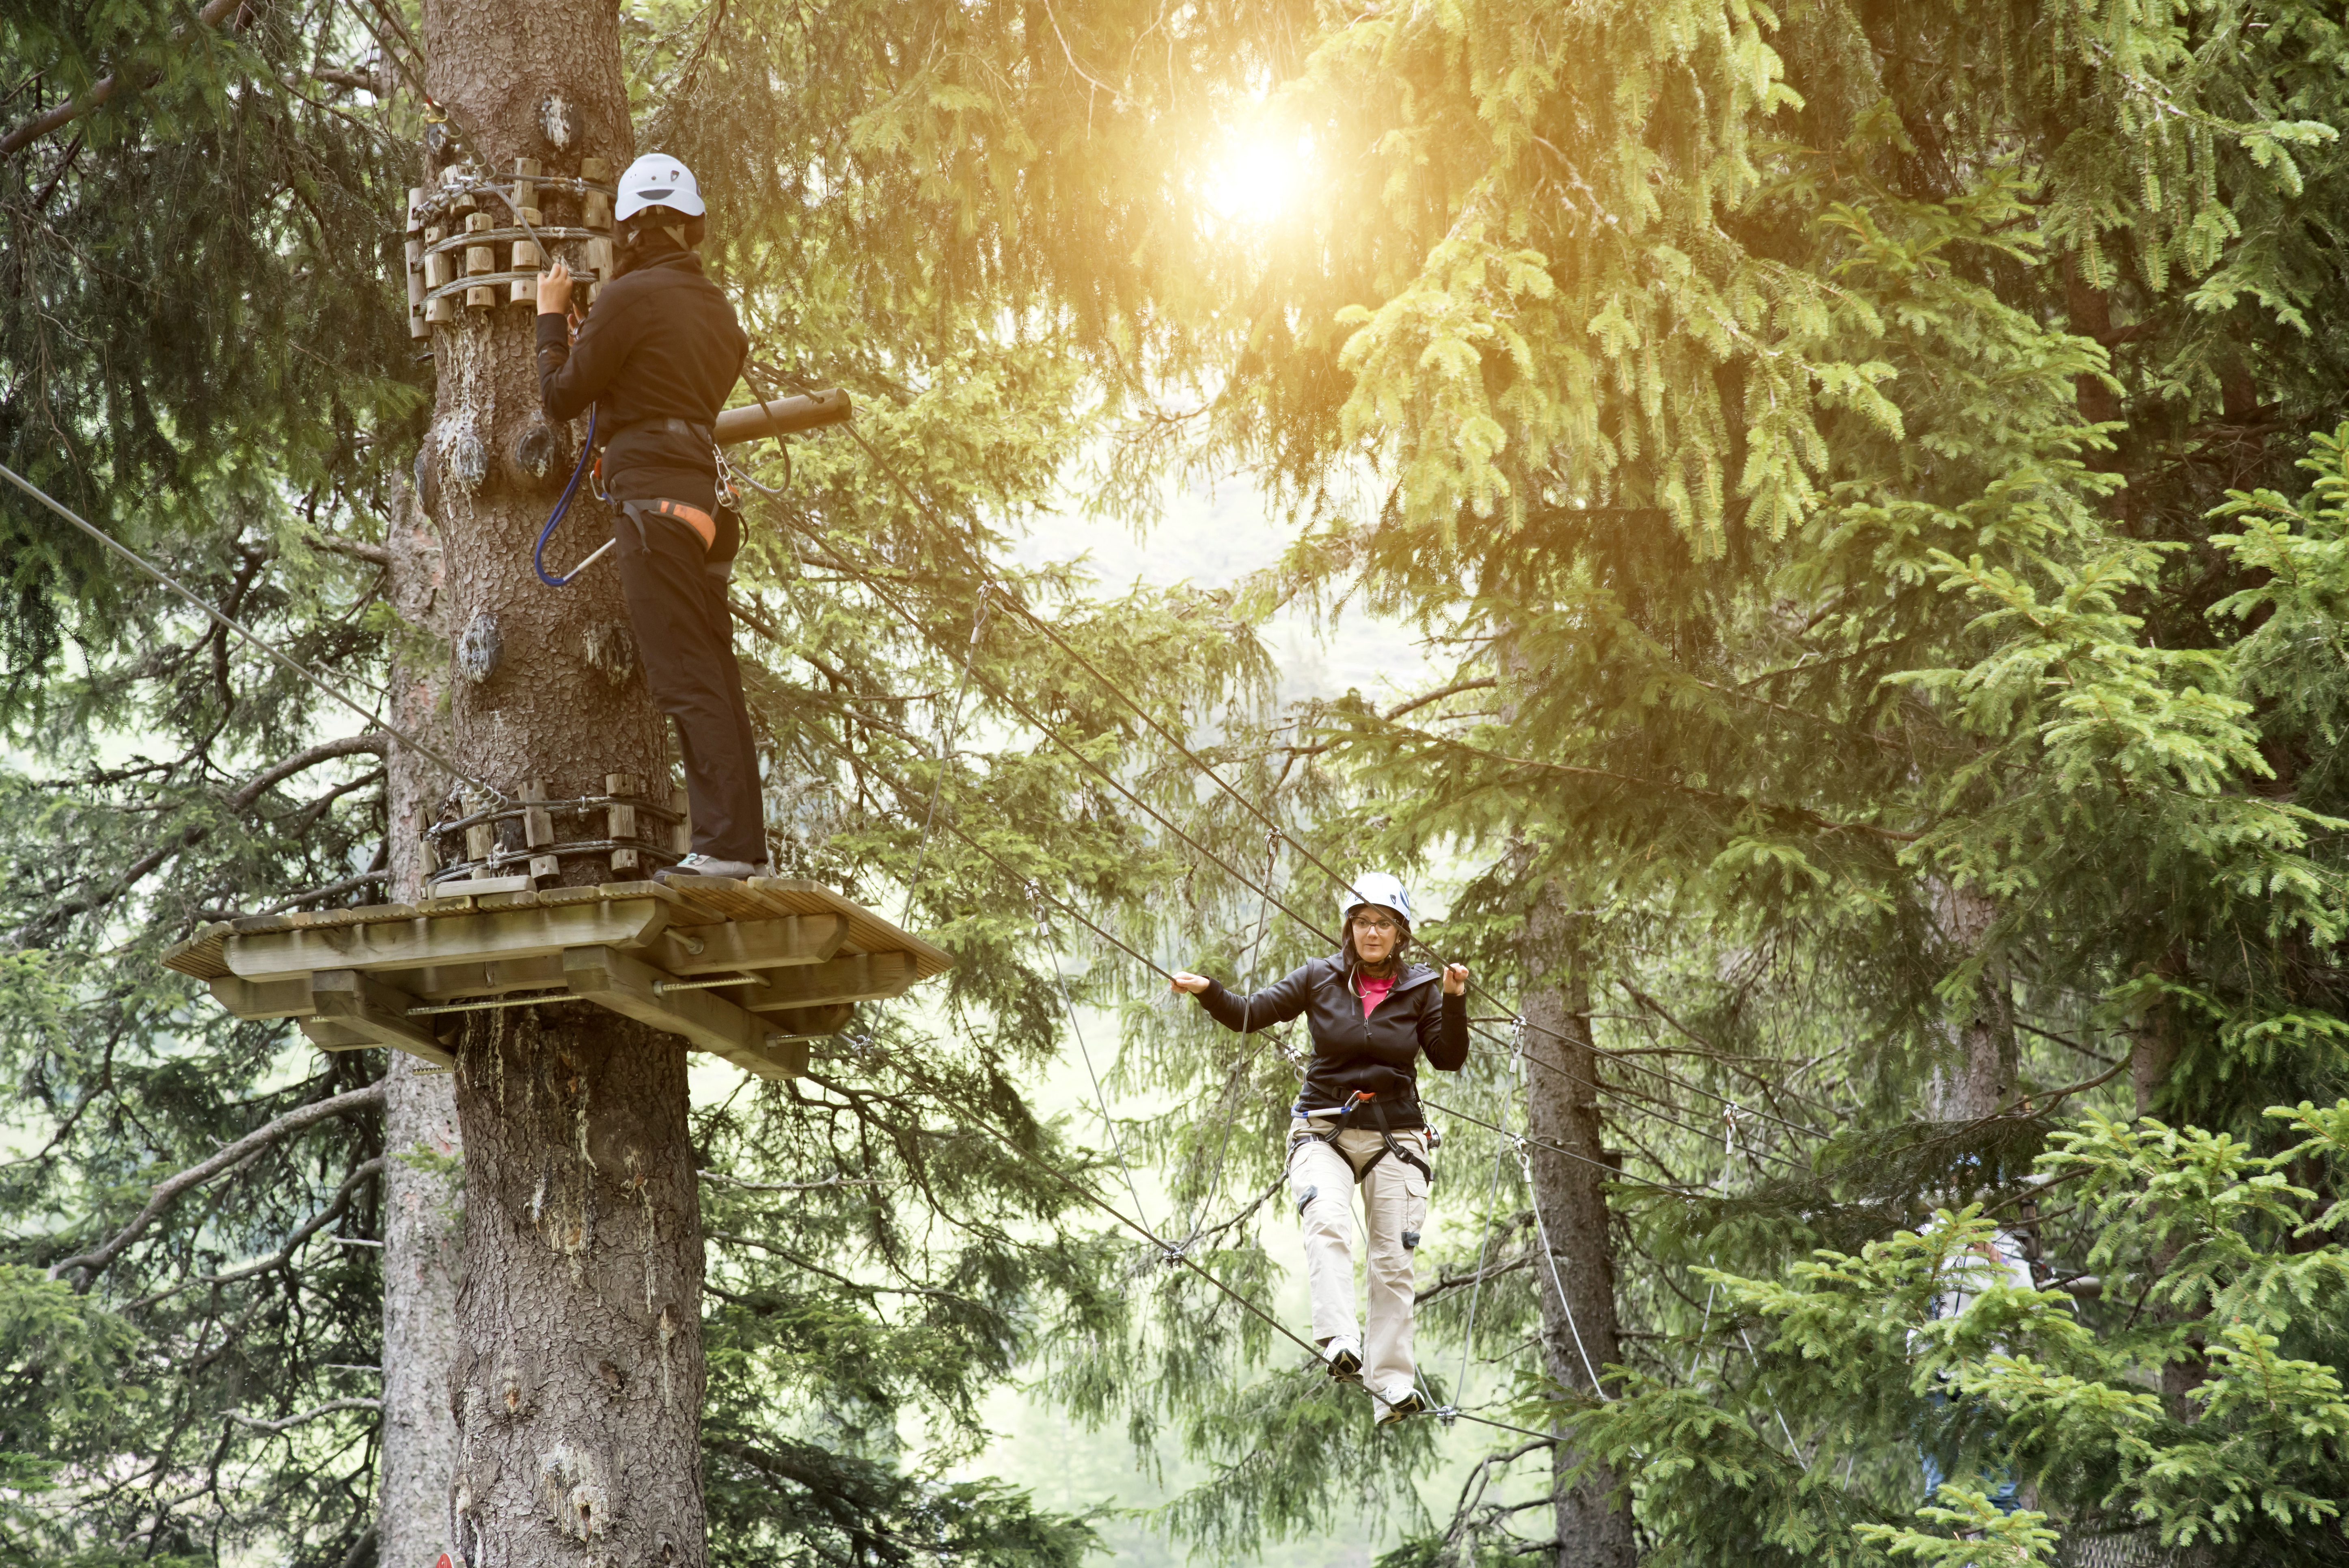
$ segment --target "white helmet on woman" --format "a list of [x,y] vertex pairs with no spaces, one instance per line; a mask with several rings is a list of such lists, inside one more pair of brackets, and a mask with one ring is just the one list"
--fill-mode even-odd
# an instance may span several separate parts
[[616,187],[615,219],[623,222],[650,207],[663,206],[689,216],[702,216],[707,211],[693,174],[681,161],[665,154],[647,154],[636,160],[623,174]]
[[1399,878],[1386,872],[1368,872],[1358,877],[1354,883],[1341,892],[1340,899],[1341,920],[1350,920],[1358,909],[1367,906],[1377,906],[1390,910],[1408,926],[1413,918],[1410,892]]

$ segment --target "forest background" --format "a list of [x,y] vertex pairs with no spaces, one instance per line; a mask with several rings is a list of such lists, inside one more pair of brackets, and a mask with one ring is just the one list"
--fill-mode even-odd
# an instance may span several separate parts
[[[2121,0],[1998,4],[892,5],[731,0],[622,14],[635,139],[691,161],[712,198],[711,269],[740,303],[766,385],[848,387],[856,426],[761,451],[738,601],[779,861],[935,934],[958,966],[917,1004],[868,1009],[796,1086],[704,1096],[692,1123],[709,1250],[702,1458],[712,1561],[1073,1563],[1090,1527],[987,1474],[984,1401],[1015,1377],[1101,1442],[1196,1467],[1154,1524],[1205,1562],[1386,1532],[1393,1563],[2344,1563],[2344,827],[2349,528],[2341,253],[2349,36],[2327,6]],[[157,958],[206,920],[380,897],[404,853],[398,747],[13,490],[0,504],[5,1047],[16,1150],[0,1172],[0,1552],[26,1562],[401,1562],[413,1523],[391,1479],[400,1189],[461,1208],[450,1155],[389,1134],[406,1069],[224,1016]],[[558,482],[565,465],[452,443],[401,315],[398,218],[423,154],[468,136],[422,96],[430,18],[395,4],[17,6],[0,24],[8,304],[0,321],[0,459],[390,717],[429,725],[450,703],[451,595],[404,591],[444,484]],[[1464,1418],[1381,1433],[1282,1339],[1278,1149],[1295,1040],[1249,1049],[1161,1005],[1160,965],[1265,977],[1326,948],[1338,865],[1435,873],[1454,893],[1421,940],[1477,969],[1477,1047],[1460,1082],[1430,1086],[1448,1134],[1421,1305],[1429,1391]],[[1230,586],[1104,583],[1014,545],[1045,514],[1152,538],[1164,496],[1213,474],[1264,497],[1284,552]],[[1414,690],[1282,698],[1260,632],[1274,615],[1350,613],[1408,630],[1426,659]],[[1112,1131],[1065,1090],[1097,1063],[1129,1115]],[[1144,1209],[1189,1264],[1110,1221]],[[2000,1245],[2023,1255],[2031,1284],[1982,1274]]]

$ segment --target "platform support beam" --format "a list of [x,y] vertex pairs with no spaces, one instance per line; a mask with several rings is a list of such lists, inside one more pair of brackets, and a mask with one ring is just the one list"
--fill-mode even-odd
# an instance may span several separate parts
[[783,1043],[769,1044],[774,1031],[762,1020],[707,991],[657,991],[656,986],[667,975],[638,959],[605,945],[567,948],[563,954],[566,985],[574,994],[663,1031],[683,1037],[693,1047],[710,1052],[762,1078],[787,1078],[805,1070],[806,1051]]
[[364,1036],[368,1041],[408,1052],[440,1067],[454,1067],[454,1058],[425,1022],[409,1016],[406,1009],[420,1005],[417,999],[392,987],[372,975],[347,969],[316,973],[309,980],[314,1016],[319,1023],[334,1026],[334,1031]]

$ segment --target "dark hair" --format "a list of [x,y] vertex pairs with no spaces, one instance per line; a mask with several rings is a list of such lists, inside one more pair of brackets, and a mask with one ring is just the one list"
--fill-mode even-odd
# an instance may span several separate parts
[[616,257],[613,275],[615,279],[651,262],[661,247],[650,240],[655,233],[674,243],[676,238],[671,230],[682,229],[684,247],[694,250],[703,242],[706,233],[705,217],[687,214],[665,206],[653,206],[643,210],[624,222],[619,254]]
[[1395,947],[1387,963],[1398,971],[1403,956],[1413,942],[1411,923],[1408,919],[1383,905],[1365,906],[1348,912],[1343,923],[1341,944],[1341,958],[1349,975],[1357,971],[1371,973],[1356,950],[1353,933],[1353,916],[1362,907],[1379,907],[1393,918],[1400,929]]

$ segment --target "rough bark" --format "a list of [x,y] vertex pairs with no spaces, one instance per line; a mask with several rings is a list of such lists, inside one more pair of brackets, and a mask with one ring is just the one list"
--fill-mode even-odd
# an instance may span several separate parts
[[458,1101],[466,1148],[468,1224],[454,1397],[460,1439],[450,1533],[466,1563],[519,1568],[620,1563],[698,1568],[705,1561],[698,1435],[705,1371],[699,1332],[702,1241],[687,1124],[686,1055],[675,1039],[580,1004],[473,1015],[460,1054]]
[[[1539,1269],[1544,1353],[1550,1375],[1568,1388],[1592,1389],[1592,1375],[1620,1360],[1612,1239],[1603,1183],[1607,1175],[1596,1093],[1597,1058],[1589,1020],[1588,980],[1574,942],[1572,919],[1556,888],[1547,889],[1527,926],[1526,984],[1521,1001],[1526,1026],[1527,1115],[1534,1197],[1556,1264],[1555,1280],[1547,1267]],[[1618,1479],[1603,1467],[1572,1486],[1564,1478],[1584,1457],[1572,1444],[1563,1442],[1554,1452],[1557,1568],[1631,1568],[1637,1554],[1629,1511],[1609,1502]]]
[[450,1402],[450,1361],[458,1339],[456,1303],[464,1222],[463,1190],[454,1169],[461,1151],[450,1078],[417,1073],[418,1059],[395,1053],[387,1079],[385,1186],[382,1477],[378,1522],[381,1563],[429,1565],[448,1547],[447,1506],[458,1437]]
[[[464,1161],[466,1230],[451,1391],[458,1448],[447,1512],[450,1549],[470,1568],[598,1568],[616,1563],[698,1566],[706,1560],[698,1468],[700,1238],[687,1125],[686,1059],[678,1042],[587,1004],[468,1015],[455,1084]],[[472,648],[497,650],[452,680],[447,711],[455,760],[505,792],[535,779],[555,796],[598,792],[607,772],[666,777],[666,729],[642,687],[613,570],[599,566],[560,592],[539,584],[529,565],[534,535],[566,476],[585,429],[547,428],[538,403],[531,308],[503,304],[435,327],[436,415],[419,463],[442,551],[441,609]],[[550,175],[576,174],[585,157],[623,169],[632,154],[615,8],[533,0],[428,0],[421,14],[428,82],[460,140],[433,140],[427,179],[460,156],[501,176],[526,157]],[[537,202],[548,225],[577,224],[576,200],[543,186]],[[601,538],[607,520],[591,505],[568,525],[567,545]],[[585,861],[564,869],[565,880],[603,880],[611,873]],[[585,248],[562,243],[576,271]]]
[[[1970,1121],[1994,1115],[2013,1102],[2020,1073],[2010,991],[2002,965],[1993,962],[1976,984],[1971,1008],[1951,1030],[1952,1051],[1934,1074],[1931,1093],[1935,1118],[1946,1121]],[[1942,888],[1938,891],[1936,910],[1946,951],[1956,963],[1980,954],[1997,913],[1993,901],[1971,888]]]
[[[455,1304],[462,1240],[463,1189],[455,1167],[461,1155],[452,1080],[446,1074],[419,1074],[417,1058],[391,1052],[387,1074],[385,1202],[382,1466],[378,1513],[378,1561],[421,1568],[448,1548],[448,1501],[457,1439],[450,1398],[450,1371],[457,1339]],[[388,539],[392,606],[410,628],[444,634],[440,546],[409,488],[402,485]],[[420,889],[419,840],[410,825],[431,815],[452,782],[429,760],[397,744],[388,758],[389,898],[411,902]],[[445,662],[406,658],[396,662],[391,684],[395,720],[405,733],[419,734],[431,726],[446,684]]]

